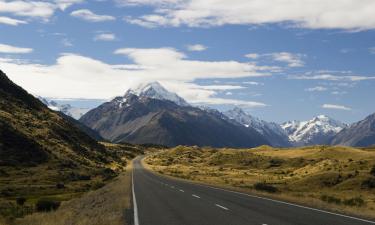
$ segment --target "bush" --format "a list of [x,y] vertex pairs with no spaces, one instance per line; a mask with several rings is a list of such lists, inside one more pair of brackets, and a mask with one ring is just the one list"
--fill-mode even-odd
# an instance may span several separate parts
[[278,189],[275,187],[269,184],[263,183],[256,183],[255,185],[254,183],[254,188],[259,191],[263,191],[271,193],[275,193],[278,192]]
[[53,210],[57,210],[59,207],[61,202],[47,199],[40,199],[36,204],[36,210],[40,212],[48,212]]
[[371,175],[375,176],[375,165],[374,165],[371,170],[370,173]]
[[26,198],[22,197],[17,197],[16,200],[17,205],[22,206],[23,206],[26,201]]
[[340,204],[341,204],[341,199],[339,198],[333,197],[335,196],[322,195],[321,198],[321,200],[329,203]]
[[56,187],[58,189],[64,189],[65,187],[64,183],[60,183],[62,182],[58,183],[57,182]]
[[370,178],[362,182],[362,188],[366,188],[370,189],[375,188],[375,178]]
[[365,204],[364,200],[360,197],[356,197],[354,198],[348,199],[343,202],[345,205],[352,206],[360,207],[364,205]]

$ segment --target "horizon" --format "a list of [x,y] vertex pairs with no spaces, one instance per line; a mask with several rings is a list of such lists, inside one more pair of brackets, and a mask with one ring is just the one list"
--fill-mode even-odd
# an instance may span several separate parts
[[[0,25],[2,32],[0,39],[0,68],[16,83],[31,93],[50,99],[59,99],[72,105],[93,108],[105,100],[118,96],[144,82],[160,81],[169,90],[177,94],[193,105],[206,105],[223,111],[238,105],[252,115],[264,120],[280,123],[293,120],[306,120],[320,114],[348,123],[360,121],[375,111],[371,96],[375,96],[375,72],[372,64],[375,57],[374,25],[371,16],[364,9],[372,7],[372,3],[350,1],[345,5],[338,0],[326,7],[319,7],[319,2],[313,4],[315,12],[306,12],[303,5],[297,1],[289,2],[295,7],[285,8],[276,3],[268,2],[263,5],[255,5],[254,1],[241,1],[244,11],[222,2],[209,9],[195,0],[197,7],[190,8],[179,1],[158,1],[154,2],[139,0],[93,1],[76,0],[64,1],[46,1],[38,12],[30,2],[25,2],[27,8],[1,0],[0,4],[7,6],[0,10]],[[259,15],[252,9],[256,6],[265,9],[278,10],[281,14],[276,18],[270,14]],[[347,14],[355,15],[357,19],[347,24],[344,19]],[[185,10],[192,10],[197,16],[183,14]],[[199,15],[208,9],[212,16]],[[222,8],[227,9],[228,14],[223,13]],[[332,15],[330,19],[320,15]]]

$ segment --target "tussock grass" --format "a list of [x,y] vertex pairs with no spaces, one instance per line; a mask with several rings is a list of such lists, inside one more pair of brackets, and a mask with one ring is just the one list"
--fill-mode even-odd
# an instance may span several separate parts
[[250,149],[220,149],[179,146],[175,148],[152,154],[145,159],[147,166],[155,171],[166,175],[208,184],[220,186],[250,193],[268,196],[297,203],[371,218],[375,218],[375,168],[375,148],[361,149],[337,146],[314,146],[298,148],[287,148],[283,149],[266,146]]

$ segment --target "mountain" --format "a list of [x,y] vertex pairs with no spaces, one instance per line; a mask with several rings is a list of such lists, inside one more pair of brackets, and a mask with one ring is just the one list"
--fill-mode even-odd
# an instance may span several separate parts
[[247,128],[238,124],[232,123],[216,114],[191,106],[179,96],[166,90],[158,83],[153,83],[145,86],[141,91],[128,90],[124,96],[118,97],[109,102],[103,104],[84,115],[80,120],[84,124],[97,131],[105,138],[114,142],[127,142],[139,144],[145,144],[149,143],[169,146],[184,145],[191,145],[221,147],[252,147],[265,144],[269,144],[258,132],[251,128]]
[[140,97],[146,97],[154,99],[171,101],[181,106],[189,106],[189,104],[182,98],[176,94],[168,91],[158,82],[153,82],[145,85],[142,85],[138,88],[134,90],[129,90],[129,92]]
[[76,165],[84,165],[88,169],[94,169],[93,165],[100,165],[104,166],[109,156],[104,147],[84,133],[80,131],[77,127],[56,113],[47,108],[44,104],[8,79],[4,73],[0,70],[0,166],[6,166],[37,165],[51,161],[58,162],[68,161]]
[[239,123],[248,128],[252,128],[259,132],[260,134],[264,136],[266,140],[268,140],[271,145],[275,147],[286,147],[291,146],[288,137],[287,133],[283,130],[279,124],[264,121],[254,117],[248,114],[238,107],[236,107],[231,110],[224,112],[227,117]]
[[350,126],[342,130],[332,139],[331,144],[334,145],[341,145],[350,146],[365,147],[373,145],[375,145],[375,114],[372,114],[367,117],[363,120],[353,124]]
[[80,108],[74,107],[69,104],[60,104],[52,100],[47,100],[47,99],[40,96],[36,96],[39,100],[49,108],[52,110],[61,112],[68,116],[72,117],[77,120],[90,110],[86,108]]
[[332,138],[343,129],[347,127],[347,125],[341,122],[328,117],[324,115],[320,115],[308,121],[290,121],[285,123],[280,126],[285,130],[289,137],[289,139],[293,144],[297,146],[312,145],[329,144]]

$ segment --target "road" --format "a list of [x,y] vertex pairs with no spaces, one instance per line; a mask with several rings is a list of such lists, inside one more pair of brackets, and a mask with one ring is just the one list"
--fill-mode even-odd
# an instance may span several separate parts
[[140,157],[134,161],[133,180],[133,197],[135,216],[135,225],[364,225],[375,224],[375,222],[360,219],[296,205],[264,198],[244,194],[168,178],[154,174],[144,168],[140,162]]

